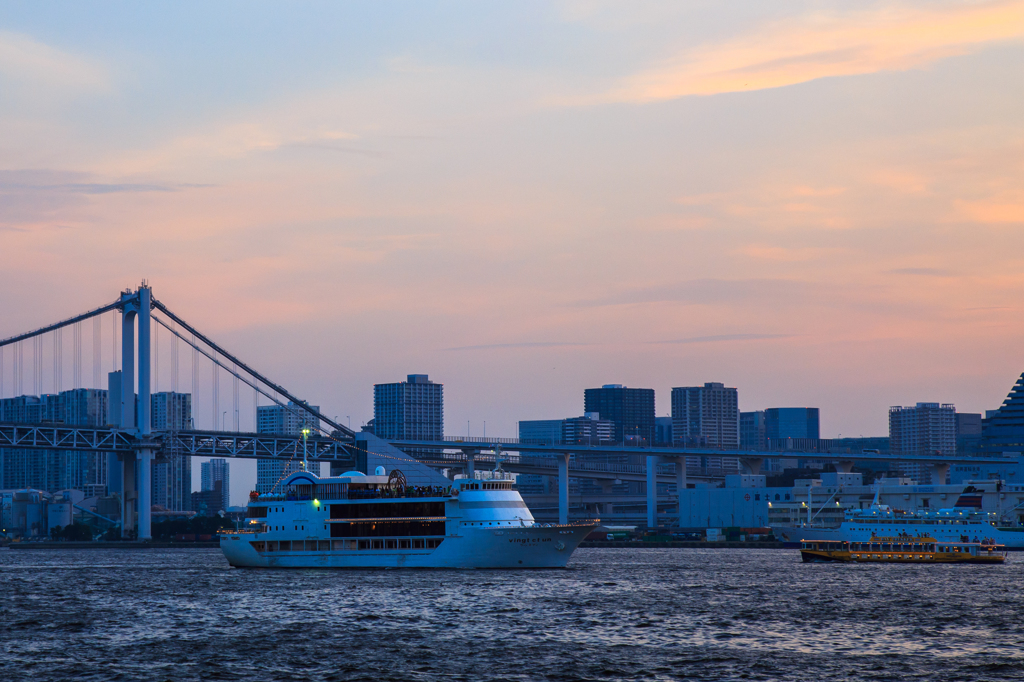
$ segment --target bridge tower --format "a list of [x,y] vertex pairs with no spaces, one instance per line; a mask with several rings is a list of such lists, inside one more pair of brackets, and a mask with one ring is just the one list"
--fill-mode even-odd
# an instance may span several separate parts
[[[125,454],[121,459],[123,487],[122,504],[122,536],[129,537],[134,533],[139,540],[151,539],[152,480],[151,476],[155,445],[151,441],[151,332],[150,313],[152,301],[152,290],[144,281],[136,291],[127,290],[121,293],[120,303],[122,318],[122,347],[120,427],[134,432],[139,442],[135,453]],[[136,395],[135,367],[136,359],[136,324],[138,328],[138,391]],[[136,509],[138,515],[136,527]]]

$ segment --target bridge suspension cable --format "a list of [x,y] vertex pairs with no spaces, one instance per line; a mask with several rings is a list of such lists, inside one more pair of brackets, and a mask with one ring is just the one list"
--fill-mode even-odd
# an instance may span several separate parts
[[[326,423],[334,429],[350,437],[354,437],[355,433],[350,429],[337,423],[311,407],[304,401],[296,397],[279,385],[273,382],[218,345],[172,312],[167,307],[154,298],[151,305],[165,314],[169,318],[221,355],[258,381],[269,387],[286,398],[296,407],[305,411],[317,419]],[[217,364],[230,373],[232,371],[218,362]],[[161,321],[160,324],[170,331],[170,327]],[[256,387],[247,381],[248,386]],[[282,403],[272,398],[278,404]],[[184,341],[184,337],[178,336]]]
[[27,333],[1,340],[0,341],[0,347],[2,347],[13,344],[71,325],[118,308],[122,304],[118,301],[85,313]]
[[[182,335],[171,327],[159,317],[154,315],[150,318],[159,325],[163,327],[176,337],[192,347],[194,352],[200,353],[220,368],[232,375],[235,379],[244,383],[258,393],[278,405],[293,412],[293,414],[299,414],[297,408],[302,406],[298,404],[288,405],[274,395],[260,387],[256,381],[240,374],[220,361],[217,357]],[[330,432],[317,425],[317,430],[329,436]],[[306,410],[317,416],[316,411]],[[295,399],[289,398],[294,403]],[[215,385],[218,383],[215,378]],[[214,417],[219,418],[219,414]]]

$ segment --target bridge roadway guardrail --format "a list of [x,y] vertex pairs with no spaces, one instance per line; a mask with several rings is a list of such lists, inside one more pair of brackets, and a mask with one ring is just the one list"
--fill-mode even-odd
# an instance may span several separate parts
[[[344,462],[354,467],[356,459],[349,444],[322,437],[303,438],[299,436],[201,431],[156,431],[145,437],[147,442],[156,446],[157,452],[197,456],[272,459],[302,459],[304,446],[307,460]],[[95,427],[52,424],[32,424],[0,423],[0,448],[51,450],[65,450],[91,452],[132,452],[139,448],[141,442],[134,432],[112,427]]]

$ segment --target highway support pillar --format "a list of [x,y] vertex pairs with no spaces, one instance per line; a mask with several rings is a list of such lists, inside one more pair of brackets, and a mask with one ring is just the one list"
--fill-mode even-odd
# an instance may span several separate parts
[[135,510],[137,494],[136,489],[136,454],[125,452],[120,455],[122,471],[121,527],[122,533],[122,538],[133,538],[136,530],[135,515]]
[[739,459],[742,472],[751,475],[755,475],[759,474],[764,461],[763,457],[743,457]]
[[675,459],[677,498],[678,527],[683,528],[684,512],[684,499],[686,492],[687,484],[686,457],[679,457]]
[[648,529],[652,530],[657,527],[657,467],[660,458],[655,455],[647,455],[646,460],[647,488],[647,521]]
[[854,464],[853,461],[847,460],[833,462],[837,472],[842,473],[852,473],[853,468]]
[[951,465],[947,463],[934,463],[932,472],[931,485],[944,485]]
[[463,450],[463,452],[466,457],[466,474],[467,478],[472,479],[475,477],[475,457],[478,452],[477,450],[468,450]]
[[562,453],[557,455],[558,471],[558,492],[559,514],[559,524],[568,524],[569,490],[569,484],[568,465],[570,457],[570,453]]
[[558,458],[558,523],[569,523],[569,453],[562,453],[562,454],[554,456]]

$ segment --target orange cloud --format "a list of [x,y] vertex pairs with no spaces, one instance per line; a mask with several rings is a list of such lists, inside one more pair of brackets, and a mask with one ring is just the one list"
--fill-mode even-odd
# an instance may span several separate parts
[[955,201],[954,206],[963,217],[976,222],[1001,224],[1006,223],[1024,223],[1024,203],[978,201],[974,202],[966,201]]
[[628,78],[619,86],[597,100],[640,103],[673,99],[690,95],[708,95],[782,87],[821,78],[920,68],[946,57],[977,51],[988,44],[1024,38],[1024,1],[1014,0],[955,8],[915,9],[888,8],[840,15],[819,14],[774,23],[757,32],[725,43],[687,49],[664,63]]

